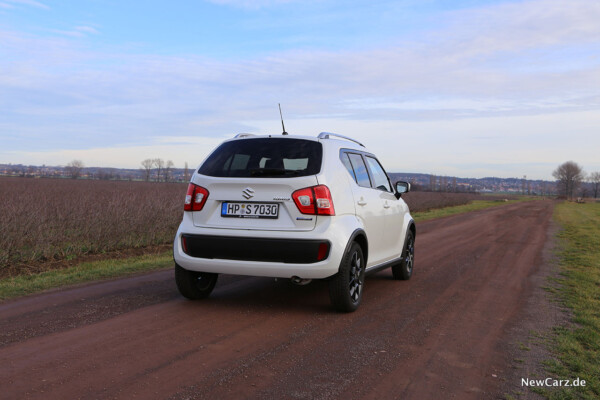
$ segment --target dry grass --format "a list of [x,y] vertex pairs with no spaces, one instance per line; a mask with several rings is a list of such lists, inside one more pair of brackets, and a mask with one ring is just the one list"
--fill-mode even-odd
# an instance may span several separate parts
[[12,178],[0,178],[0,268],[5,269],[9,266],[49,260],[67,259],[87,254],[93,254],[129,248],[137,248],[171,242],[173,238],[183,211],[183,200],[187,186],[183,184],[132,182]]
[[458,193],[436,192],[412,192],[403,195],[403,198],[408,205],[411,213],[421,212],[436,209],[467,204],[474,200],[491,199],[493,198],[485,197],[475,193]]
[[[56,179],[5,178],[0,178],[0,267],[0,276],[10,276],[35,271],[70,266],[66,261],[86,256],[171,243],[182,215],[186,184]],[[413,212],[464,204],[484,197],[474,194],[412,192],[403,196]],[[41,264],[41,268],[31,267]],[[52,262],[61,264],[56,267]]]

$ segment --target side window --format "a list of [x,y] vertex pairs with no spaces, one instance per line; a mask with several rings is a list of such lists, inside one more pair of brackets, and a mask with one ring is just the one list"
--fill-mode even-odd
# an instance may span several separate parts
[[353,169],[352,165],[348,157],[349,155],[346,153],[342,153],[341,156],[341,160],[343,164],[349,173],[355,181],[357,181],[356,176]]
[[359,154],[350,153],[348,154],[358,185],[364,187],[371,187],[371,183],[369,177],[365,164],[361,155]]
[[387,176],[385,172],[379,163],[378,160],[372,157],[366,156],[367,163],[372,174],[374,182],[374,187],[380,190],[392,192],[392,190]]

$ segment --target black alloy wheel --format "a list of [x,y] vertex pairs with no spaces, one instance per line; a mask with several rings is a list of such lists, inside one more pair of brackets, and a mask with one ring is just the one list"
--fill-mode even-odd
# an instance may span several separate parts
[[185,269],[176,264],[175,267],[175,276],[178,289],[183,296],[189,299],[194,300],[205,298],[209,296],[213,290],[216,284],[218,278],[218,274],[192,271]]
[[356,310],[360,304],[364,287],[365,267],[365,261],[362,249],[358,243],[354,242],[343,258],[338,273],[329,280],[329,288],[330,298],[335,309],[341,312],[351,312]]
[[402,259],[398,264],[392,266],[392,271],[394,279],[401,280],[407,280],[411,278],[413,271],[414,266],[415,244],[415,240],[414,235],[410,229],[407,233]]

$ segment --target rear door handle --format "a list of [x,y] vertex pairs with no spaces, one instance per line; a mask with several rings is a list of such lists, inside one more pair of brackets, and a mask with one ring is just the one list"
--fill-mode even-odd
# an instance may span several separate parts
[[385,202],[383,207],[387,209],[388,208],[390,208],[390,206],[387,201]]
[[357,203],[358,205],[363,206],[367,204],[367,202],[362,199],[360,199]]

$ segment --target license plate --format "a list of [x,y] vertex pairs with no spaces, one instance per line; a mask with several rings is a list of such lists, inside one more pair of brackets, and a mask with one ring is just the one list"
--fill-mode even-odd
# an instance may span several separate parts
[[221,215],[223,217],[248,218],[270,218],[274,219],[278,218],[279,204],[275,203],[255,203],[233,202],[222,202]]

